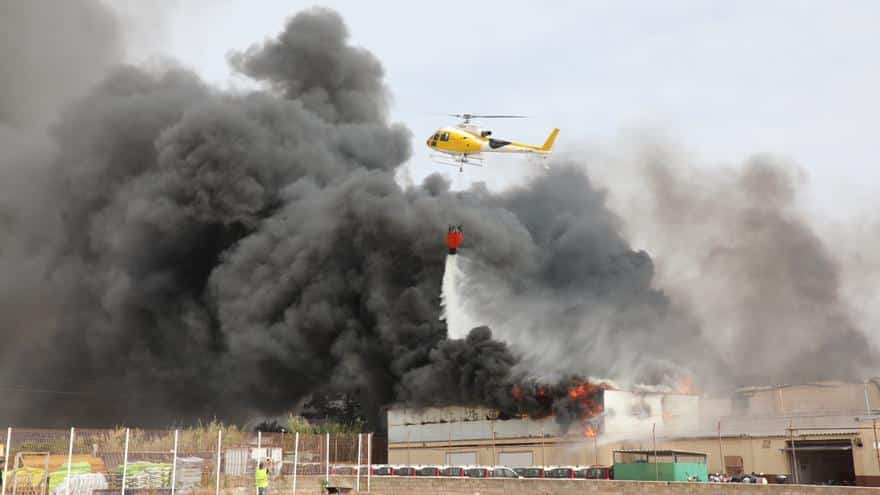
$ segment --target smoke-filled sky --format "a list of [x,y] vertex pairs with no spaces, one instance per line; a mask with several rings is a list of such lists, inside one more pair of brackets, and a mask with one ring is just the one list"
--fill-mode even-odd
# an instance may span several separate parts
[[[224,62],[245,84],[234,91],[168,59],[131,65],[132,45],[155,43],[138,19],[175,23],[172,3],[168,11],[112,10],[95,0],[69,1],[63,16],[47,1],[5,3],[0,28],[19,34],[0,48],[0,347],[1,420],[34,425],[164,424],[214,416],[238,420],[286,411],[314,390],[352,391],[372,412],[389,403],[434,404],[462,403],[514,408],[512,385],[579,375],[610,379],[626,384],[669,385],[688,374],[704,387],[861,377],[873,372],[876,343],[869,306],[876,234],[848,223],[832,228],[815,220],[804,205],[804,168],[784,157],[755,154],[723,169],[710,168],[655,132],[602,142],[577,141],[589,125],[570,122],[569,143],[547,172],[536,172],[488,187],[403,170],[422,158],[421,138],[392,105],[397,91],[380,56],[352,40],[344,13],[320,8],[289,12],[244,43],[221,40]],[[462,308],[479,329],[448,338],[439,303],[446,255],[443,243],[447,223],[464,224]]]
[[[515,113],[535,116],[527,121],[492,122],[497,135],[541,143],[554,126],[564,129],[558,144],[563,148],[574,143],[606,143],[627,128],[650,128],[684,144],[693,153],[700,153],[702,166],[738,164],[754,153],[770,152],[789,157],[810,173],[810,182],[803,192],[810,210],[837,220],[875,209],[874,186],[880,179],[874,129],[880,103],[875,90],[880,84],[880,66],[873,61],[880,38],[875,21],[880,15],[880,4],[870,0],[849,0],[844,7],[833,2],[786,0],[771,2],[747,0],[733,2],[692,0],[653,2],[649,0],[541,2],[523,0],[471,2],[466,16],[454,8],[428,7],[420,2],[398,2],[383,8],[357,0],[329,0],[323,3],[341,12],[349,24],[354,41],[370,48],[383,62],[395,96],[391,115],[408,123],[420,145],[432,130],[448,123],[434,112]],[[168,11],[166,36],[155,43],[215,83],[243,85],[248,82],[232,73],[222,59],[231,46],[244,46],[276,30],[280,19],[311,1],[263,0],[257,9],[247,0],[189,0]],[[515,160],[496,160],[504,169],[470,170],[466,179],[484,180],[492,186],[519,182],[525,169]],[[415,182],[437,169],[422,153],[409,160]]]

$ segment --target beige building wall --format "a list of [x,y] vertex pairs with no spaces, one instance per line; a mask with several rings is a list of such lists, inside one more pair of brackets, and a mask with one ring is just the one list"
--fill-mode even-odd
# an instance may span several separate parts
[[785,415],[795,413],[819,413],[837,411],[846,411],[868,414],[868,405],[873,410],[880,410],[880,389],[875,382],[870,381],[866,384],[834,382],[744,390],[739,391],[738,395],[748,402],[749,414]]
[[414,444],[393,444],[389,446],[389,464],[406,464],[423,465],[446,464],[446,453],[475,453],[479,465],[497,465],[505,453],[531,453],[534,465],[575,465],[606,464],[611,462],[612,446],[598,444],[591,441],[548,439],[542,444],[538,439],[528,439],[521,442],[512,441],[496,443],[493,447],[491,442],[453,442]]
[[[724,457],[741,457],[743,472],[762,472],[769,475],[791,473],[790,454],[785,450],[790,439],[786,434],[792,427],[797,440],[851,440],[854,469],[858,483],[880,486],[880,459],[870,418],[875,411],[880,412],[880,381],[870,380],[865,383],[847,383],[831,382],[804,385],[742,389],[731,397],[714,399],[682,395],[638,394],[621,391],[606,392],[605,401],[606,410],[615,412],[604,419],[600,437],[596,440],[576,435],[563,436],[548,423],[526,421],[500,429],[500,423],[487,420],[485,410],[436,409],[415,414],[405,410],[393,417],[389,414],[389,424],[401,426],[425,424],[419,436],[427,442],[411,442],[408,430],[389,445],[389,462],[393,464],[446,464],[448,452],[476,454],[476,463],[483,465],[500,464],[504,453],[530,453],[534,465],[608,465],[613,463],[613,451],[619,449],[653,449],[652,432],[656,428],[658,449],[693,451],[706,453],[709,472],[725,472]],[[460,422],[446,434],[442,434],[451,417],[457,418],[462,414],[472,422]],[[464,438],[486,438],[503,430],[507,436],[493,440],[455,440],[454,434]],[[640,408],[645,414],[635,415],[630,411]],[[715,434],[716,426],[721,429],[721,441]],[[485,425],[481,434],[477,427],[477,423]],[[435,427],[441,434],[430,435]],[[435,441],[447,436],[450,441]],[[635,440],[620,440],[635,436]]]
[[[478,465],[497,465],[503,452],[530,452],[535,465],[609,465],[613,463],[613,451],[619,449],[651,449],[655,447],[650,439],[605,443],[600,437],[595,444],[592,440],[548,439],[543,443],[532,441],[497,443],[493,449],[491,442],[453,442],[429,444],[392,444],[389,448],[389,464],[438,465],[446,464],[446,454],[450,452],[460,453],[471,452],[476,453]],[[770,474],[790,474],[789,457],[784,449],[788,446],[789,437],[733,437],[713,438],[657,439],[657,449],[693,451],[707,454],[708,470],[712,472],[724,472],[723,456],[738,456],[742,458],[744,472],[760,472]],[[823,435],[819,437],[795,437],[796,440],[820,439],[824,440],[861,439],[863,446],[852,448],[856,476],[880,476],[880,467],[871,432],[863,432],[859,435]]]

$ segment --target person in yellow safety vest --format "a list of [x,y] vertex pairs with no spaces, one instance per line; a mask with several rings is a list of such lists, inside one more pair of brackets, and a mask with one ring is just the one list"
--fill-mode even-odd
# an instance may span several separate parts
[[267,495],[269,480],[268,471],[265,466],[263,462],[260,462],[256,471],[255,472],[255,481],[257,490],[259,495]]

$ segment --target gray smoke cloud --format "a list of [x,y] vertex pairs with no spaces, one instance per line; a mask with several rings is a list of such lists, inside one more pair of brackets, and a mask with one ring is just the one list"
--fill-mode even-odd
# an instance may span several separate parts
[[[276,38],[229,56],[233,67],[267,86],[265,91],[235,95],[210,87],[189,71],[173,68],[159,72],[117,66],[72,104],[63,107],[46,143],[2,151],[0,218],[2,384],[6,391],[2,419],[15,424],[106,426],[110,423],[155,426],[213,416],[234,420],[286,411],[313,391],[339,390],[354,393],[369,410],[398,401],[420,404],[487,404],[532,412],[552,409],[536,395],[517,400],[511,387],[552,380],[550,398],[564,398],[575,374],[602,376],[625,375],[634,382],[665,383],[692,369],[727,373],[705,336],[708,326],[657,288],[655,261],[644,251],[633,249],[623,234],[627,225],[608,208],[606,194],[595,187],[579,163],[562,163],[520,188],[497,194],[480,186],[454,193],[444,179],[434,175],[418,186],[403,188],[394,180],[395,170],[411,156],[409,130],[387,120],[388,93],[380,63],[366,50],[351,45],[339,14],[315,8],[293,16]],[[446,253],[443,239],[448,223],[464,224],[471,300],[482,304],[492,328],[476,328],[463,339],[449,339],[440,314],[440,291]],[[816,240],[805,230],[788,226],[795,250]],[[824,301],[819,286],[802,289]],[[772,231],[786,225],[782,218],[763,229]],[[811,280],[816,283],[829,273],[819,270]],[[832,303],[822,315],[834,316]]]
[[[0,334],[2,338],[0,345],[0,384],[7,386],[23,385],[41,389],[51,388],[57,381],[42,382],[29,371],[39,357],[56,350],[48,338],[58,316],[59,305],[65,294],[64,287],[46,280],[54,249],[60,242],[59,234],[61,205],[51,192],[49,185],[56,170],[51,164],[57,149],[48,135],[48,126],[56,120],[60,106],[81,95],[102,77],[107,68],[118,62],[123,52],[120,35],[114,14],[99,3],[89,0],[62,2],[36,0],[32,2],[3,2],[0,6],[0,30],[5,36],[0,48]],[[27,396],[13,395],[4,400],[4,415],[21,417],[23,398],[39,402],[43,392],[29,392]]]
[[[792,163],[770,155],[755,155],[736,167],[706,167],[676,146],[655,137],[640,135],[620,143],[618,151],[597,155],[594,169],[607,182],[631,185],[614,190],[613,208],[627,218],[629,237],[639,244],[650,245],[658,265],[657,283],[666,288],[671,297],[699,321],[705,347],[715,350],[727,368],[724,383],[742,385],[796,383],[827,379],[860,380],[876,371],[876,347],[869,324],[847,297],[846,288],[853,285],[848,279],[867,262],[841,248],[855,237],[820,236],[822,224],[808,214],[800,198],[807,176]],[[691,360],[699,371],[716,367],[711,361]]]
[[0,26],[4,35],[4,42],[0,47],[0,88],[0,125],[12,126],[19,129],[45,125],[55,116],[58,106],[81,94],[82,90],[98,80],[102,71],[120,60],[123,52],[121,38],[114,14],[98,2],[91,0],[74,0],[62,2],[46,0],[4,2],[0,7]]

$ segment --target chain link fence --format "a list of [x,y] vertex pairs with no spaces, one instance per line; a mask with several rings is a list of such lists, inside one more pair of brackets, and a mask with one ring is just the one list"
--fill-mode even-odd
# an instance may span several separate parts
[[326,486],[346,486],[358,491],[370,491],[372,434],[343,433],[335,434],[248,432],[209,426],[200,429],[168,430],[115,429],[61,430],[9,428],[0,436],[2,460],[2,495],[220,495],[256,495],[255,473],[261,463],[267,471],[272,493],[315,492]]

